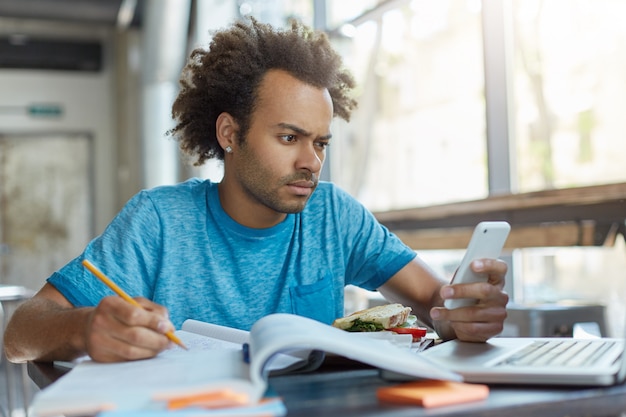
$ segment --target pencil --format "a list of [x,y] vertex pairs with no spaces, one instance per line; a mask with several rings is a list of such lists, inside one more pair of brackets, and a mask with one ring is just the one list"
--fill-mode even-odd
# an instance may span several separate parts
[[[137,301],[132,298],[97,268],[89,261],[85,259],[82,262],[83,265],[106,285],[112,290],[119,296],[131,304],[139,308],[143,308]],[[173,342],[186,350],[187,348],[179,338],[171,331],[164,334]]]

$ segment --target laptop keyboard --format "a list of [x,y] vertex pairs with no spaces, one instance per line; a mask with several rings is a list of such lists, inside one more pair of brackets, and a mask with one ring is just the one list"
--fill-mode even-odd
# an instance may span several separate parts
[[548,341],[536,341],[525,348],[497,364],[497,366],[568,366],[591,366],[599,360],[615,343],[615,341],[587,340],[550,340]]

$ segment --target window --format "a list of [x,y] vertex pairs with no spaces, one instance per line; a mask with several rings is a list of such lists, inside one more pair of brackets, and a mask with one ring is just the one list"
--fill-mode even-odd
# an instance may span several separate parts
[[[620,0],[509,0],[499,3],[494,14],[494,3],[475,1],[437,1],[415,0],[370,4],[358,10],[351,2],[328,1],[333,39],[358,80],[360,108],[349,125],[339,124],[339,132],[330,153],[332,179],[374,211],[380,211],[483,198],[489,194],[488,176],[507,175],[509,191],[524,192],[626,181],[623,159],[626,154],[626,142],[622,137],[626,123],[622,115],[626,97],[626,27],[619,21],[626,11],[626,3]],[[620,238],[613,247],[519,249],[511,255],[514,272],[513,300],[522,303],[585,302],[606,304],[610,316],[622,316],[626,245]],[[485,72],[492,78],[494,62],[486,61],[490,68],[482,68],[486,56],[497,61],[503,81],[494,91],[498,102],[508,104],[508,111],[487,110]],[[421,255],[444,276],[450,277],[462,254],[457,251],[429,251]],[[489,173],[486,143],[506,140],[511,160],[496,166],[503,171]],[[506,127],[503,137],[487,137],[486,117]],[[503,36],[503,49],[493,50],[493,41],[494,34]],[[617,335],[619,323],[610,322],[609,330]]]
[[[398,2],[400,6],[367,15],[349,26],[339,26],[333,39],[344,54],[345,62],[357,78],[359,107],[350,124],[342,128],[341,138],[333,142],[331,150],[331,178],[374,211],[420,206],[452,201],[483,198],[487,196],[485,117],[480,3],[463,0],[442,1],[422,1]],[[350,2],[333,1],[331,9],[335,15],[343,13],[352,19],[354,10]]]
[[[514,133],[517,168],[514,176],[519,192],[590,185],[626,181],[626,170],[623,159],[626,154],[626,142],[623,138],[626,122],[622,113],[626,103],[626,28],[620,20],[626,11],[626,3],[619,0],[513,0],[511,4],[512,35],[510,44],[512,93],[511,129]],[[520,250],[517,259],[516,300],[528,303],[556,302],[566,300],[577,302],[597,302],[607,306],[607,317],[624,317],[624,272],[626,268],[626,246],[620,238],[613,247],[589,248],[541,248]],[[611,334],[622,334],[622,323],[613,320],[608,323]]]
[[512,114],[516,143],[518,190],[521,192],[626,181],[624,158],[626,154],[626,141],[623,136],[626,126],[623,110],[626,105],[626,27],[620,17],[626,15],[626,3],[620,0],[513,0],[512,5],[512,77],[513,103]]
[[[254,0],[237,2],[239,14],[251,14],[275,24],[296,16],[308,24],[325,20],[330,38],[357,79],[359,106],[350,123],[336,122],[325,174],[375,212],[485,198],[492,192],[508,191],[523,192],[626,181],[623,157],[626,153],[626,142],[622,137],[626,122],[621,113],[626,105],[626,26],[619,20],[626,12],[624,0],[505,0],[485,3],[479,0],[301,0],[297,2],[267,2]],[[619,316],[626,285],[622,271],[626,270],[626,244],[620,240],[611,248],[544,248],[515,250],[511,257],[514,282],[510,289],[514,301],[526,303],[550,303],[565,300],[605,304]],[[444,250],[420,253],[442,276],[450,278],[464,251]],[[361,308],[363,300],[350,289],[346,292]],[[308,14],[323,11],[325,18]],[[503,129],[493,133],[494,122]]]

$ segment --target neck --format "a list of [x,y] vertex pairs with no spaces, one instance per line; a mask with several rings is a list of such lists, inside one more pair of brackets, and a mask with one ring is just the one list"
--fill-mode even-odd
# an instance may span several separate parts
[[243,226],[259,229],[268,228],[275,226],[285,220],[287,214],[277,212],[260,203],[249,196],[244,191],[230,185],[225,178],[218,186],[218,193],[221,205],[224,211],[234,220]]

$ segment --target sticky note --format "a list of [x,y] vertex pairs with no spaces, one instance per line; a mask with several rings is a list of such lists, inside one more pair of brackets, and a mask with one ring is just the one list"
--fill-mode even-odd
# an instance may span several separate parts
[[203,393],[199,393],[187,395],[183,395],[179,397],[169,399],[167,405],[168,410],[175,410],[188,407],[221,408],[233,407],[238,406],[242,406],[250,403],[250,400],[246,394],[238,393],[229,389],[223,389],[221,390],[211,391]]
[[489,394],[489,387],[481,384],[473,384],[450,381],[428,380],[424,381],[415,381],[387,387],[382,387],[377,390],[377,398],[381,401],[403,404],[414,404],[419,405],[425,408],[430,408],[463,403],[482,400],[487,398]]

